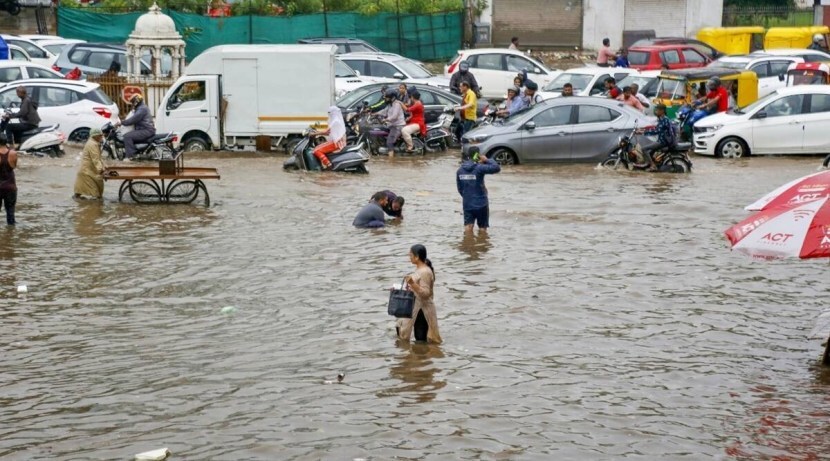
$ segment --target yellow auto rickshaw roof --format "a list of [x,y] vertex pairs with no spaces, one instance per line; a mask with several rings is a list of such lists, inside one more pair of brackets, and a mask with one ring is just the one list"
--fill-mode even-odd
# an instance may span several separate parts
[[729,77],[736,77],[745,76],[749,77],[756,74],[754,72],[742,70],[719,68],[705,67],[703,68],[696,68],[669,70],[662,71],[660,75],[661,78],[693,80],[707,80],[713,77],[717,77],[723,79]]
[[826,26],[807,26],[803,27],[773,27],[767,30],[767,34],[781,37],[794,36],[801,37],[807,35],[812,35],[817,33],[824,34],[830,33],[830,27]]
[[740,26],[736,27],[709,27],[700,29],[699,33],[707,32],[708,33],[723,33],[728,35],[737,34],[748,34],[763,33],[765,32],[765,28],[761,26]]

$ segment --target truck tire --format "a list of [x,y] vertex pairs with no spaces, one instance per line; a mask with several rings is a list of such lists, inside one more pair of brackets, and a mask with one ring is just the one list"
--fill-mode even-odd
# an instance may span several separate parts
[[210,143],[200,136],[191,136],[186,139],[183,143],[183,151],[188,152],[200,152],[209,150]]

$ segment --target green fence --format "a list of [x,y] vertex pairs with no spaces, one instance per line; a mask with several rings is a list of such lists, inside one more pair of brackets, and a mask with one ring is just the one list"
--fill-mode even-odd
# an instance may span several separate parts
[[[187,44],[187,57],[191,59],[210,47],[223,44],[263,44],[294,43],[299,39],[313,37],[348,37],[364,39],[385,51],[401,54],[419,60],[441,60],[454,56],[462,41],[463,27],[462,14],[458,12],[423,15],[384,13],[368,16],[355,13],[331,13],[285,17],[263,16],[239,16],[218,18],[168,11],[168,15],[172,18]],[[106,14],[71,8],[58,8],[58,35],[68,38],[75,38],[95,42],[124,43],[133,29],[135,22],[142,12],[119,14]]]

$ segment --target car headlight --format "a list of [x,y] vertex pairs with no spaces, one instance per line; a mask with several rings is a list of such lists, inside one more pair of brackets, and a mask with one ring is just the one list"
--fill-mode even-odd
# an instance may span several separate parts
[[723,127],[724,125],[722,124],[718,124],[720,125],[716,125],[709,127],[702,127],[703,132],[713,132],[717,131]]
[[469,143],[473,145],[482,143],[489,139],[492,136],[488,135],[479,135],[475,136],[471,136],[466,138],[469,142]]

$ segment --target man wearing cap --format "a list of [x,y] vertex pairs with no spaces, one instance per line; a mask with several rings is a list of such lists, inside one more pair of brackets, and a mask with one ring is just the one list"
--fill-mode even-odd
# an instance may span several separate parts
[[101,199],[103,194],[104,186],[103,174],[104,170],[104,165],[102,159],[102,153],[100,145],[103,137],[102,132],[99,128],[92,128],[88,139],[81,153],[81,164],[76,179],[74,190],[74,198],[78,199],[86,196],[95,199]]
[[507,98],[505,101],[506,108],[498,110],[497,115],[501,117],[507,117],[512,115],[527,107],[527,101],[521,96],[519,87],[514,86],[507,89]]
[[656,127],[652,130],[645,131],[646,135],[652,136],[656,135],[658,138],[657,145],[644,151],[645,156],[650,165],[649,171],[656,171],[657,167],[652,157],[651,153],[658,150],[673,150],[676,148],[677,138],[672,124],[666,115],[666,106],[662,104],[657,104],[654,109],[654,113],[658,120]]

